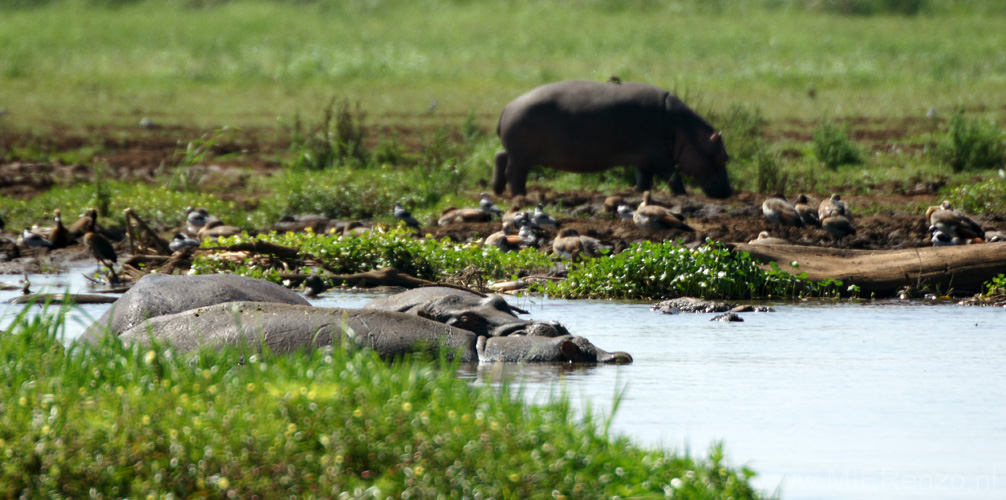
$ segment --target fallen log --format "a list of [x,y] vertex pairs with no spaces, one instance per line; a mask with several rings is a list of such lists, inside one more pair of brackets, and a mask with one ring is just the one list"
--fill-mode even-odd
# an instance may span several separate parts
[[97,294],[69,294],[47,293],[39,293],[19,296],[6,301],[7,303],[16,304],[34,303],[39,304],[62,304],[66,303],[79,304],[107,304],[114,303],[118,298],[113,296]]
[[[764,264],[775,262],[782,270],[795,274],[806,273],[809,280],[820,281],[827,279],[840,280],[845,285],[859,286],[861,296],[892,296],[905,287],[925,288],[941,292],[952,291],[956,294],[973,294],[981,292],[983,284],[1001,273],[1006,273],[1006,242],[981,244],[914,248],[895,250],[859,250],[793,245],[754,245],[738,243],[734,245],[734,249],[748,252],[753,259]],[[790,266],[791,262],[797,262],[797,269]]]

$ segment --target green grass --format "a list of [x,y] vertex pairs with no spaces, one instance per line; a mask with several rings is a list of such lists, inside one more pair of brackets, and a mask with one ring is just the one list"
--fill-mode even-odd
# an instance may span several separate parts
[[7,497],[141,497],[336,498],[340,493],[377,498],[610,498],[618,496],[630,498],[737,499],[761,498],[748,483],[754,472],[725,464],[721,447],[714,446],[707,457],[693,457],[675,452],[643,449],[607,431],[612,416],[574,410],[564,396],[533,407],[512,388],[476,387],[454,376],[456,366],[424,360],[381,361],[373,352],[335,348],[277,356],[230,348],[179,355],[161,345],[127,347],[110,337],[99,345],[65,349],[60,341],[64,314],[54,311],[30,318],[27,309],[0,336],[0,477],[0,495]]
[[[724,0],[705,7],[705,2],[652,1],[636,4],[611,1],[583,2],[573,9],[567,2],[497,1],[272,2],[263,0],[219,2],[132,2],[110,9],[83,2],[56,1],[35,9],[0,8],[0,104],[11,112],[0,125],[38,130],[53,126],[134,125],[145,115],[161,123],[202,126],[274,126],[277,118],[315,111],[333,96],[360,103],[378,121],[399,119],[403,114],[433,120],[474,110],[487,126],[506,102],[540,83],[569,78],[605,79],[610,73],[671,88],[692,101],[744,103],[761,107],[768,119],[862,116],[922,116],[931,104],[946,113],[960,105],[972,109],[1006,99],[1003,21],[1006,13],[997,2],[958,2],[950,9],[933,2],[918,15],[843,16],[832,9],[775,8],[779,3]],[[991,105],[987,112],[1000,117],[1003,110]],[[433,100],[438,104],[432,115],[426,113]]]

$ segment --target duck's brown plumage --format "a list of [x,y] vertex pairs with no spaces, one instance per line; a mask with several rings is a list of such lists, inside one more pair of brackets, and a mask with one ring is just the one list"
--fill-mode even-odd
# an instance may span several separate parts
[[767,220],[771,223],[777,226],[787,226],[804,227],[804,222],[794,206],[788,202],[784,196],[780,193],[775,193],[767,198],[762,204],[762,211]]
[[664,207],[652,204],[650,192],[646,191],[643,195],[643,199],[638,207],[633,213],[633,221],[639,228],[648,231],[662,231],[672,229],[678,229],[686,231],[695,231],[684,220],[683,216],[675,213]]
[[54,209],[54,215],[55,225],[48,238],[54,249],[63,248],[69,245],[70,238],[68,230],[62,225],[61,212],[59,209]]

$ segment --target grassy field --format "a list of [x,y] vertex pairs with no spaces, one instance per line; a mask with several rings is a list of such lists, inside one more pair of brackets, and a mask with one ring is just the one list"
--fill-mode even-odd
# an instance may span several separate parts
[[816,9],[798,7],[804,2],[707,2],[531,1],[451,2],[447,1],[297,2],[238,0],[227,2],[126,2],[114,7],[96,7],[117,2],[54,2],[39,8],[0,8],[0,107],[9,111],[0,124],[14,129],[42,130],[99,126],[133,126],[145,116],[161,123],[208,127],[224,125],[269,127],[300,112],[319,109],[332,95],[360,102],[377,122],[434,119],[474,112],[489,126],[504,103],[536,85],[560,79],[606,79],[609,74],[671,88],[701,109],[739,103],[762,110],[767,120],[817,120],[825,117],[922,118],[931,105],[945,117],[958,106],[1001,119],[1006,101],[1005,9],[994,2],[955,2],[953,7],[925,4],[918,15],[842,15],[841,5],[867,4],[866,0],[822,3],[839,7]]

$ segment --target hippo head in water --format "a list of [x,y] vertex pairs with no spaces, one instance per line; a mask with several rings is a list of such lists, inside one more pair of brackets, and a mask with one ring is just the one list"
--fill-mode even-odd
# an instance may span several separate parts
[[514,309],[500,295],[483,296],[469,291],[446,287],[425,287],[407,291],[396,295],[372,301],[364,306],[365,308],[393,310],[413,313],[451,326],[468,330],[480,336],[493,337],[516,335],[551,337],[570,335],[565,327],[555,321],[532,321],[521,319],[514,313]]
[[632,363],[633,359],[627,352],[607,352],[597,347],[583,337],[568,335],[556,337],[541,337],[518,335],[503,337],[479,337],[476,347],[480,362],[543,362],[625,364]]

